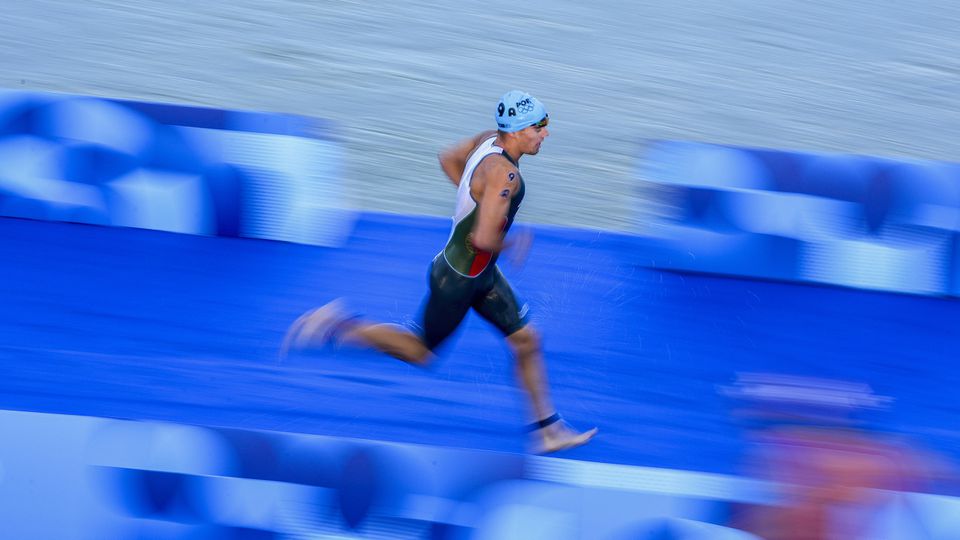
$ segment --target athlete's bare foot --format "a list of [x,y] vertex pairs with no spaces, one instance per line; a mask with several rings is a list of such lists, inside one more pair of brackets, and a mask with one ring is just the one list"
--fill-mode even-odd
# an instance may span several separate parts
[[282,361],[293,350],[326,346],[334,342],[344,323],[352,319],[347,314],[343,300],[337,299],[321,307],[310,310],[299,317],[289,328],[281,345],[279,356]]
[[557,413],[552,416],[538,423],[532,431],[532,452],[538,454],[546,454],[577,447],[586,444],[597,434],[599,428],[593,428],[583,432],[579,432],[562,419]]

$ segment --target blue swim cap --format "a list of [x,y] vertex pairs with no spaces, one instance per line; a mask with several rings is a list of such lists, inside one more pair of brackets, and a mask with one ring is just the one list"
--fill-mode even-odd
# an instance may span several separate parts
[[496,108],[495,116],[499,131],[508,132],[514,132],[539,123],[548,117],[547,111],[541,102],[527,93],[519,90],[512,90],[503,95]]

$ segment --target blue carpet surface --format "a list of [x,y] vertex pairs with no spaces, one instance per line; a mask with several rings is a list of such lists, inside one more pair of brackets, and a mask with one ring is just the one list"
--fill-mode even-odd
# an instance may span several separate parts
[[[441,350],[438,364],[424,371],[371,352],[342,349],[312,352],[277,362],[277,348],[288,324],[305,310],[340,296],[369,318],[402,323],[414,318],[426,288],[427,265],[448,237],[447,219],[362,213],[346,246],[336,249],[254,240],[200,237],[161,232],[0,218],[0,248],[5,256],[0,275],[0,408],[225,426],[506,451],[524,451],[525,402],[514,380],[511,360],[496,331],[474,314]],[[740,425],[731,414],[731,403],[717,391],[745,370],[851,379],[870,384],[878,394],[895,398],[891,408],[873,419],[878,427],[908,436],[919,444],[956,459],[960,454],[960,396],[956,354],[960,349],[960,303],[954,300],[668,272],[645,267],[643,239],[608,232],[535,227],[535,242],[525,267],[502,266],[542,332],[555,403],[578,426],[600,426],[601,433],[592,444],[565,454],[565,458],[728,473],[735,472],[743,445]]]

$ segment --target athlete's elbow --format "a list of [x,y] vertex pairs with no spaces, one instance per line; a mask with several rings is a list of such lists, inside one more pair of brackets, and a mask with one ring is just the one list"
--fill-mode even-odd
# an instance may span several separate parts
[[438,154],[438,159],[441,169],[445,174],[455,185],[459,185],[460,180],[460,176],[462,173],[462,167],[458,167],[457,163],[450,159],[445,157],[443,153]]
[[503,241],[497,237],[479,234],[475,234],[472,240],[472,243],[475,248],[482,251],[491,252],[499,252]]
[[458,159],[454,152],[453,153],[450,149],[446,149],[438,152],[437,157],[439,163],[441,167],[445,169],[449,168],[453,168],[457,166]]

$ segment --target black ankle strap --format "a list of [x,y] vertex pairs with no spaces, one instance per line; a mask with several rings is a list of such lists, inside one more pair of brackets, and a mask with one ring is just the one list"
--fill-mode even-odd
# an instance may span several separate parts
[[559,413],[555,413],[550,416],[544,419],[532,423],[527,426],[527,431],[535,431],[549,426],[561,420]]

